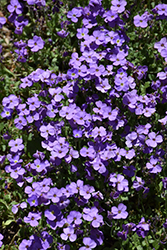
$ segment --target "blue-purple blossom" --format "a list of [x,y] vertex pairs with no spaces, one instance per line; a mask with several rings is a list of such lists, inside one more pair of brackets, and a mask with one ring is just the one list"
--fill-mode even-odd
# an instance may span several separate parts
[[2,27],[6,22],[6,18],[4,17],[0,17],[0,30]]
[[25,215],[24,220],[25,223],[31,223],[29,224],[33,227],[37,226],[39,222],[37,221],[42,218],[41,217],[40,213],[38,213],[32,212],[34,213],[30,212],[29,213],[27,217]]
[[133,183],[133,188],[134,188],[138,191],[142,189],[143,187],[144,189],[144,186],[145,182],[143,181],[141,177],[136,176],[136,179]]
[[158,144],[162,142],[163,140],[162,136],[160,135],[156,135],[156,133],[154,132],[150,132],[148,135],[148,139],[146,140],[146,144],[151,147],[155,148],[157,145]]
[[9,146],[12,148],[9,150],[12,150],[10,151],[15,153],[24,149],[24,145],[22,144],[23,142],[24,141],[20,138],[15,139],[17,140],[10,140],[9,142]]
[[60,235],[63,240],[67,240],[68,239],[72,242],[73,242],[77,239],[77,235],[74,233],[74,229],[72,227],[68,227],[63,229],[63,233]]
[[84,237],[86,238],[83,238],[83,242],[85,246],[79,248],[79,250],[90,250],[96,247],[97,245],[95,241],[88,237]]
[[111,10],[116,13],[122,13],[125,9],[125,7],[127,3],[125,0],[112,0],[111,3],[112,3]]
[[78,16],[79,18],[82,14],[82,10],[79,8],[73,8],[72,10],[67,13],[67,17],[71,19],[71,21],[75,23],[78,22]]
[[45,43],[44,42],[41,37],[39,37],[35,35],[33,38],[34,39],[29,39],[28,41],[28,45],[31,49],[32,52],[36,52],[40,50],[41,49],[43,49]]
[[4,237],[1,233],[0,235],[0,248],[3,244],[2,240]]
[[139,223],[136,227],[136,231],[138,235],[143,237],[144,239],[146,237],[148,232],[150,228],[150,227],[149,223],[145,222],[145,218],[143,217],[142,217],[140,222]]
[[121,202],[118,206],[118,208],[114,206],[111,210],[113,219],[126,219],[128,216],[128,212],[126,211],[127,207],[122,203]]
[[147,23],[147,18],[146,20],[145,16],[141,15],[143,16],[137,15],[134,17],[134,24],[137,28],[138,27],[146,28],[148,24]]
[[7,8],[10,13],[16,12],[15,13],[19,15],[20,14],[22,13],[23,9],[21,5],[18,0],[11,0],[9,6],[8,4]]

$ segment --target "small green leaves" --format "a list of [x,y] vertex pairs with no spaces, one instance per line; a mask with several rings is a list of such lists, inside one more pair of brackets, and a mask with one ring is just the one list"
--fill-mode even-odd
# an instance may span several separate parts
[[145,82],[144,85],[142,83],[140,87],[141,93],[141,95],[145,95],[146,94],[146,90],[149,86],[150,88],[150,82]]
[[11,219],[6,220],[8,221],[2,222],[2,227],[4,227],[8,226],[13,222],[15,222],[15,220]]

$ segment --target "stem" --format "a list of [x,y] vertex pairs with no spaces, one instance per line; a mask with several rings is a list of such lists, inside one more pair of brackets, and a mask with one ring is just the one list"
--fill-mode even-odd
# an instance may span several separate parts
[[3,68],[4,72],[5,72],[15,77],[16,75],[5,67],[4,65]]
[[9,245],[8,250],[10,250],[13,243],[16,237],[17,236],[20,229],[19,229],[15,235],[13,237]]

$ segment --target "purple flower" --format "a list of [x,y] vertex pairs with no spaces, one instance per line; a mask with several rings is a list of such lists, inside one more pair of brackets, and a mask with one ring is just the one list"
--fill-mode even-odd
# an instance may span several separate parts
[[94,32],[93,30],[93,35],[95,43],[98,45],[100,45],[104,43],[105,39],[105,35],[103,31],[99,30],[95,30]]
[[141,15],[143,16],[137,15],[134,17],[134,24],[136,27],[140,27],[144,28],[147,27],[148,23],[147,25],[147,19],[146,21],[145,16]]
[[44,153],[37,150],[33,155],[34,158],[44,160],[45,156],[45,154]]
[[157,144],[161,143],[163,140],[162,136],[160,135],[156,135],[156,133],[154,132],[150,132],[148,135],[149,139],[146,140],[147,147],[148,146],[154,148],[158,145]]
[[128,232],[124,230],[121,232],[120,230],[117,234],[117,236],[121,238],[122,240],[126,240],[127,238]]
[[73,69],[69,69],[67,72],[68,77],[73,80],[74,79],[78,78],[78,70],[74,68]]
[[124,91],[124,92],[128,91],[129,88],[128,79],[127,77],[123,77],[120,79],[116,79],[115,82],[115,89],[118,91]]
[[124,12],[125,8],[125,7],[127,3],[125,0],[112,0],[111,3],[112,3],[111,10],[112,11],[115,13],[120,13]]
[[103,224],[103,216],[98,214],[98,209],[95,207],[90,208],[92,209],[86,208],[84,208],[83,211],[84,212],[83,216],[84,220],[88,221],[92,221],[91,225],[95,228],[97,228],[101,225]]
[[[99,78],[96,84],[96,88],[97,90],[102,92],[103,93],[107,93],[107,92],[111,87],[109,83],[108,84],[108,79],[107,78],[105,79],[104,80],[99,77]],[[104,72],[103,73],[104,75]]]
[[62,197],[62,191],[55,187],[53,188],[51,188],[47,194],[47,198],[51,199],[53,203],[58,203],[60,200],[61,195]]
[[118,206],[118,208],[114,206],[111,210],[113,219],[126,219],[128,215],[128,212],[126,211],[127,207],[122,203],[121,202]]
[[80,150],[80,153],[83,158],[84,157],[94,158],[95,156],[95,149],[94,151],[93,147],[88,148],[84,147]]
[[4,17],[0,17],[0,30],[2,27],[6,22],[6,18]]
[[116,55],[114,54],[112,59],[111,57],[111,61],[113,61],[113,65],[116,66],[121,65],[121,66],[125,65],[126,61],[125,56],[126,58],[126,54],[122,51],[118,52]]
[[5,160],[6,156],[4,155],[0,155],[0,164],[4,164],[3,163]]
[[4,118],[10,119],[12,115],[13,109],[10,109],[6,107],[5,106],[1,114],[1,116]]
[[20,84],[20,88],[22,88],[31,87],[33,84],[33,82],[27,77],[19,79],[23,82]]
[[30,223],[31,226],[34,227],[38,225],[38,220],[42,218],[41,217],[40,213],[29,212],[28,216],[26,217],[25,215],[24,220],[25,223]]
[[7,97],[4,97],[2,101],[3,106],[9,108],[10,109],[14,109],[14,107],[18,106],[19,102],[19,99],[14,95],[12,94]]
[[155,108],[147,107],[144,109],[143,108],[143,112],[144,116],[149,117],[154,113],[155,113],[156,109]]
[[65,244],[66,245],[58,243],[57,247],[59,247],[56,249],[61,250],[70,250],[70,246]]
[[85,124],[86,116],[86,112],[82,111],[81,111],[77,113],[76,112],[73,118],[78,125],[84,125]]
[[71,224],[73,222],[77,225],[81,224],[82,223],[81,216],[82,218],[82,214],[80,212],[74,211],[70,211],[69,215],[67,217],[67,223]]
[[129,177],[133,177],[135,173],[136,168],[132,165],[130,166],[123,166],[124,170],[123,169],[123,174],[125,174]]
[[110,10],[109,11],[105,11],[103,15],[104,19],[104,20],[106,23],[109,22],[114,22],[114,19],[115,21],[118,17],[118,14]]
[[49,210],[45,210],[44,214],[45,216],[48,220],[53,221],[59,216],[60,216],[61,213],[59,209],[56,205],[50,205]]
[[93,228],[92,230],[91,228],[90,234],[90,238],[95,241],[97,245],[102,245],[104,240],[104,237],[103,232],[97,229]]
[[49,235],[47,231],[43,231],[41,234],[42,241],[42,245],[43,249],[47,249],[51,246],[50,245],[53,241],[53,239],[51,235]]
[[32,97],[27,99],[27,103],[29,106],[29,110],[34,111],[38,108],[39,108],[41,103],[36,95]]
[[2,239],[5,237],[0,233],[0,248],[3,244]]
[[106,129],[102,126],[98,127],[100,128],[96,127],[92,130],[92,136],[95,138],[99,136],[101,137],[106,136]]
[[167,218],[165,222],[163,225],[164,228],[167,228]]
[[134,145],[136,144],[137,140],[137,133],[136,132],[133,132],[129,133],[126,137],[126,145],[129,149],[130,148]]
[[27,201],[30,205],[31,206],[36,206],[34,207],[38,206],[38,199],[36,195],[34,195],[30,196],[27,200]]
[[135,155],[135,150],[133,149],[128,150],[130,151],[126,151],[125,158],[128,159],[132,159]]
[[82,130],[74,129],[73,132],[73,136],[76,138],[81,138],[82,136]]
[[136,179],[133,183],[133,188],[137,190],[138,191],[142,189],[143,187],[144,189],[144,186],[145,182],[139,177],[136,176]]
[[110,120],[108,121],[114,121],[117,117],[118,113],[118,109],[116,109],[116,108],[112,110],[110,106],[106,107],[103,111],[103,117],[104,119],[107,118]]
[[32,185],[32,187],[28,186],[25,187],[25,191],[24,192],[29,195],[29,196],[36,195],[39,197],[41,194],[41,186],[40,188],[39,183],[35,182],[33,182]]
[[117,190],[120,191],[128,192],[129,191],[128,182],[124,177],[123,175],[118,174],[117,177],[113,176],[110,177],[110,182],[112,182],[112,186],[115,187],[117,186]]
[[21,168],[21,166],[19,166],[14,169],[9,170],[11,171],[11,172],[10,176],[15,179],[16,179],[20,176],[21,176],[25,173],[25,169]]
[[69,150],[69,148],[67,146],[63,147],[59,146],[61,145],[56,145],[56,146],[52,152],[51,153],[53,157],[57,157],[61,159],[65,157]]
[[63,98],[63,96],[59,94],[62,92],[62,89],[59,87],[56,88],[49,88],[49,93],[52,95],[55,102],[60,102]]
[[62,38],[64,38],[68,36],[69,32],[66,32],[63,28],[62,30],[57,32],[57,35],[61,37]]
[[84,185],[82,189],[80,191],[80,195],[84,197],[84,199],[90,199],[91,197],[91,193],[95,191],[94,187],[88,185]]
[[72,22],[76,23],[78,20],[78,16],[79,18],[82,14],[82,9],[78,8],[73,8],[72,10],[67,13],[67,17],[71,19]]
[[148,67],[145,65],[143,66],[138,66],[136,70],[135,71],[136,75],[137,73],[137,77],[140,81],[145,75],[146,77],[146,72],[148,71]]
[[154,49],[155,48],[159,50],[157,51],[161,53],[162,50],[166,48],[167,48],[167,38],[165,37],[163,38],[158,42],[157,41],[154,45]]
[[29,240],[23,239],[19,246],[19,250],[24,250],[29,248],[32,244],[32,240]]
[[65,232],[60,235],[63,240],[67,240],[69,238],[70,241],[73,242],[77,239],[77,235],[74,233],[74,229],[71,227],[66,227],[68,228],[64,228],[63,231],[63,232]]
[[84,28],[77,29],[78,34],[77,32],[77,38],[80,39],[84,38],[88,33],[90,31],[88,29],[83,27]]
[[154,174],[161,172],[162,168],[159,164],[157,164],[159,160],[157,158],[153,157],[151,157],[150,162],[149,161],[146,165],[147,169],[149,169],[150,173],[156,173]]
[[79,250],[90,250],[96,247],[97,245],[95,241],[88,237],[84,237],[83,240],[83,242],[85,246],[79,248]]
[[12,206],[12,211],[15,215],[18,211],[18,208],[23,208],[21,209],[27,208],[27,203],[25,202],[23,202]]
[[31,250],[40,249],[42,249],[42,240],[35,234],[34,234],[30,236],[30,240],[32,241],[32,245],[30,247]]
[[16,12],[17,15],[18,13],[18,15],[22,13],[22,9],[23,10],[21,5],[20,4],[18,0],[11,0],[10,3],[11,4],[7,6],[8,11],[11,13]]
[[77,150],[75,150],[72,148],[70,148],[69,155],[67,155],[65,159],[67,163],[70,163],[72,160],[72,158],[79,158],[79,154]]
[[99,172],[100,173],[105,173],[106,172],[106,168],[102,161],[101,162],[100,158],[96,157],[92,163],[93,164],[93,168]]
[[139,223],[136,227],[137,231],[136,232],[138,235],[143,237],[144,239],[145,237],[146,236],[148,232],[150,227],[148,223],[145,222],[145,218],[143,217],[142,217],[140,222]]
[[44,42],[41,37],[39,37],[35,35],[33,38],[33,39],[28,40],[28,45],[31,49],[31,51],[36,52],[43,48],[44,46]]
[[54,135],[55,133],[55,128],[50,124],[46,125],[48,126],[42,125],[40,128],[41,136],[47,139],[49,135]]
[[19,130],[23,129],[23,127],[27,125],[27,123],[26,119],[22,116],[20,115],[19,117],[14,120],[14,121],[16,128],[21,129]]
[[19,138],[15,139],[17,140],[10,140],[9,142],[9,146],[12,148],[10,149],[12,153],[13,151],[15,153],[19,151],[23,150],[24,146],[23,143],[22,145],[23,140]]
[[34,163],[31,164],[31,168],[34,169],[39,173],[46,169],[46,165],[45,162],[41,162],[40,159],[36,159],[34,162]]
[[166,191],[167,189],[167,177],[164,177],[164,179],[162,179],[163,187]]

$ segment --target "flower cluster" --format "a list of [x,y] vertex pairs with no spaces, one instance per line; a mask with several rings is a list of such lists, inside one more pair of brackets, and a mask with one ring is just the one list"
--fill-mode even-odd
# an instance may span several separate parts
[[[140,65],[134,60],[131,52],[135,38],[128,33],[125,21],[133,14],[127,11],[128,1],[122,0],[112,0],[110,6],[105,9],[101,0],[90,0],[86,7],[73,7],[68,10],[66,5],[59,1],[31,0],[24,1],[12,0],[6,9],[11,13],[7,20],[12,23],[14,28],[14,33],[23,39],[14,42],[17,63],[26,63],[34,66],[34,71],[31,65],[27,73],[21,75],[17,91],[2,98],[2,105],[1,118],[13,127],[10,132],[11,136],[7,134],[2,135],[5,143],[4,154],[0,156],[0,162],[4,167],[6,173],[22,192],[22,196],[12,205],[12,212],[28,233],[29,237],[19,240],[19,250],[26,249],[48,249],[52,246],[56,249],[77,249],[82,250],[91,249],[101,246],[110,246],[110,238],[120,237],[124,241],[134,236],[141,239],[154,233],[153,228],[161,227],[161,231],[166,229],[165,212],[158,212],[160,208],[165,208],[167,183],[165,174],[166,164],[166,129],[167,117],[166,113],[167,93],[167,68],[158,69],[152,76],[152,69],[146,57]],[[75,38],[76,46],[75,50],[64,51],[63,56],[70,53],[68,66],[56,72],[52,67],[43,67],[37,63],[39,59],[50,62],[50,58],[42,54],[48,50],[50,57],[55,53],[53,47],[59,46],[50,38],[56,35],[65,39],[71,39]],[[146,11],[141,15],[134,16],[133,27],[138,30],[141,40],[144,35],[142,28],[149,30],[149,26],[167,18],[167,4],[158,4],[150,13]],[[164,36],[158,43],[155,39],[150,48],[156,53],[155,48],[167,62],[167,41]],[[55,32],[54,25],[56,13],[62,14],[61,9],[62,4],[66,11],[66,18],[61,23],[61,30]],[[38,26],[34,24],[33,33],[30,24],[33,19],[25,15],[27,9],[37,16]],[[50,14],[41,21],[39,14],[50,11]],[[161,225],[152,217],[160,213]],[[44,27],[48,25],[46,35],[40,27],[41,22]],[[0,27],[6,23],[6,19],[0,17]],[[31,39],[23,34],[31,30]],[[111,226],[113,236],[108,233]],[[34,229],[34,234],[30,233],[29,228]],[[3,237],[0,233],[0,247]]]

